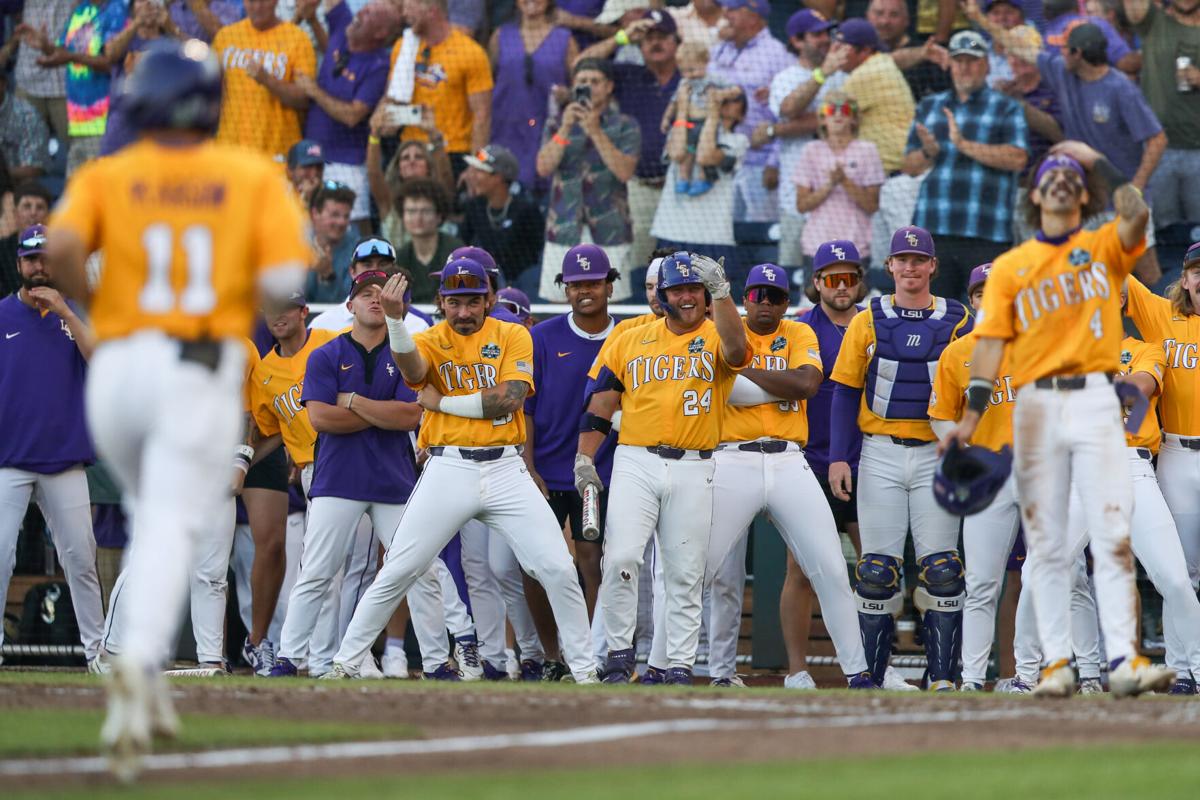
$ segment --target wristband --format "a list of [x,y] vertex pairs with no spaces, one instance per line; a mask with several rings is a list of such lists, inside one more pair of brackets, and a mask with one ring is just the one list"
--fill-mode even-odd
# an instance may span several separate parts
[[234,468],[244,473],[248,473],[249,463],[239,458],[235,458],[233,465]]
[[352,409],[352,402],[357,393],[352,391],[347,398],[345,408],[349,410]]
[[811,77],[818,85],[822,85],[826,82],[826,77],[821,69],[818,67],[811,72]]
[[374,135],[368,135],[368,145],[381,145],[381,142],[380,138]]
[[248,445],[243,444],[235,447],[235,457],[240,459],[244,458],[248,464],[252,460],[255,454],[255,448]]
[[551,140],[560,146],[565,147],[570,144],[570,140],[560,136],[557,132],[552,135]]
[[966,392],[967,408],[980,414],[985,412],[990,402],[994,387],[992,382],[983,378],[972,378],[969,382]]
[[677,120],[673,123],[673,127],[680,127],[684,128],[691,129],[695,127],[694,123],[690,122],[686,120]]
[[414,351],[416,346],[402,319],[398,320],[386,316],[390,349],[395,353],[406,354]]
[[614,40],[618,45],[623,46],[630,44],[631,41],[627,33],[624,29],[620,29],[614,36]]
[[468,395],[444,397],[439,401],[438,410],[444,413],[455,416],[474,419],[484,419],[482,404],[482,392],[476,392]]

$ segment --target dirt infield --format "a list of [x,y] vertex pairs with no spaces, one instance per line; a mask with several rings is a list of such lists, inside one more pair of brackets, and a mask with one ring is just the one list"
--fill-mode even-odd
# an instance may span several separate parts
[[[394,721],[416,726],[423,738],[404,741],[222,749],[152,757],[145,780],[173,781],[224,774],[242,775],[337,776],[377,772],[431,772],[519,768],[578,767],[650,763],[751,761],[836,756],[1134,742],[1150,740],[1200,740],[1200,701],[1159,697],[1120,701],[1105,697],[1055,701],[999,695],[945,695],[839,692],[798,693],[779,690],[733,690],[544,686],[432,685],[369,682],[272,684],[267,682],[215,681],[176,683],[173,693],[180,712],[269,717],[284,725],[290,720]],[[18,777],[29,786],[78,786],[106,780],[100,758],[79,757],[50,760],[20,759],[0,760],[0,776]],[[103,693],[99,684],[35,685],[0,685],[0,719],[6,709],[74,709],[103,707]]]

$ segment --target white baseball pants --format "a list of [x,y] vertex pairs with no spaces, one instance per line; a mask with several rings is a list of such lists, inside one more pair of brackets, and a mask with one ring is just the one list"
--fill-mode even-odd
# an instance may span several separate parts
[[646,544],[658,529],[658,555],[663,567],[666,594],[664,599],[667,667],[694,667],[702,616],[702,593],[712,516],[714,461],[710,459],[664,459],[642,448],[622,445],[616,448],[610,488],[600,591],[610,651],[633,648],[637,616],[638,584]]
[[[466,523],[460,531],[462,546],[462,567],[467,584],[472,614],[475,622],[481,657],[498,670],[505,670],[505,608],[498,582],[489,565],[489,543],[490,535],[488,527],[477,521],[473,520]],[[518,642],[522,636],[517,633]]]
[[122,487],[133,531],[127,557],[128,633],[121,652],[133,661],[149,667],[161,664],[174,644],[193,560],[194,542],[213,531],[228,493],[231,456],[242,426],[241,400],[245,355],[241,342],[232,339],[221,343],[219,363],[213,368],[180,359],[181,342],[149,330],[123,339],[102,342],[92,357],[86,397],[89,426],[98,450]]
[[859,526],[863,554],[871,553],[891,556],[903,562],[905,540],[911,527],[917,560],[938,551],[957,550],[959,521],[936,502],[931,488],[938,461],[935,443],[917,447],[908,447],[895,443],[888,436],[865,435],[859,464],[857,498]]
[[[60,562],[65,572],[85,654],[89,660],[98,654],[103,627],[103,609],[96,567],[96,542],[93,534],[90,502],[85,470],[77,466],[56,474],[43,474],[12,468],[0,468],[0,598],[6,598],[15,563],[18,535],[32,496],[44,515]],[[0,645],[3,645],[3,631],[0,625]]]
[[[304,515],[301,511],[287,515],[285,549],[287,559],[285,573],[274,615],[268,629],[267,638],[274,642],[278,642],[286,613],[288,597],[296,579],[304,531]],[[252,594],[250,579],[255,550],[252,533],[249,524],[239,524],[236,528],[233,554],[231,565],[234,573],[239,605],[239,614],[247,631],[252,630]]]
[[1180,437],[1172,434],[1164,434],[1158,460],[1158,479],[1161,491],[1176,526],[1186,561],[1186,565],[1193,589],[1200,588],[1200,450],[1187,449],[1180,444]]
[[509,541],[523,569],[544,585],[559,628],[565,660],[578,681],[589,677],[595,666],[589,654],[587,613],[576,570],[554,516],[514,448],[509,453],[495,461],[475,462],[448,454],[431,457],[419,479],[386,554],[382,569],[360,602],[335,660],[346,665],[358,664],[406,592],[419,579],[443,547],[468,520],[477,519]]
[[[1071,567],[1070,634],[1080,678],[1100,678],[1102,658],[1097,609],[1087,572],[1087,559],[1081,549]],[[1022,569],[1022,587],[1016,612],[1014,643],[1014,657],[1017,676],[1032,686],[1038,682],[1042,660],[1042,654],[1033,599],[1030,563],[1028,557]]]
[[1090,536],[1100,622],[1109,659],[1136,655],[1135,585],[1129,523],[1134,498],[1129,471],[1117,467],[1127,458],[1120,405],[1108,377],[1099,373],[1088,374],[1085,387],[1077,390],[1041,389],[1032,384],[1020,388],[1014,412],[1014,466],[1030,563],[1033,598],[1044,659],[1048,662],[1071,658],[1070,587],[1073,558],[1068,545],[1068,506],[1072,480],[1078,487]]
[[[966,589],[967,596],[964,605],[962,639],[962,681],[984,684],[995,634],[996,613],[1008,559],[1016,540],[1020,522],[1019,507],[1016,500],[1015,478],[1011,475],[989,506],[979,513],[965,517],[963,523],[963,541]],[[1022,630],[1018,621],[1017,630]]]
[[509,620],[512,625],[521,660],[545,661],[544,647],[536,628],[524,594],[524,585],[520,564],[513,550],[502,536],[492,535],[489,531],[488,542],[489,567],[498,584]]

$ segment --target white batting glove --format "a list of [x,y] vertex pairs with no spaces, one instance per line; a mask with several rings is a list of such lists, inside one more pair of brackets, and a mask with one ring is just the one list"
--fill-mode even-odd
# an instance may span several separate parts
[[691,258],[692,267],[697,273],[714,300],[721,300],[730,296],[730,285],[725,274],[723,266],[724,258],[716,260],[702,254],[692,253]]
[[594,464],[593,458],[577,452],[574,465],[574,484],[581,497],[587,485],[592,485],[598,490],[602,489],[602,483]]

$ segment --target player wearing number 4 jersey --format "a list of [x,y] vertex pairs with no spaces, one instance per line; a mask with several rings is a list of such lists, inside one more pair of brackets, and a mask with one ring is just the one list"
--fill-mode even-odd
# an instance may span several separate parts
[[[736,372],[749,364],[750,354],[744,329],[721,264],[705,256],[680,252],[662,259],[656,293],[666,318],[625,332],[601,353],[592,371],[592,393],[581,421],[575,469],[576,488],[583,494],[586,486],[603,487],[592,460],[612,426],[611,417],[620,404],[622,419],[610,485],[600,597],[609,647],[604,680],[614,683],[628,682],[634,671],[633,639],[637,614],[638,578],[646,545],[656,526],[665,582],[666,682],[690,685],[701,623],[701,598],[712,513],[714,463],[711,456],[720,440],[721,419]],[[714,320],[705,318],[705,307],[711,299]]]
[[[1143,250],[1148,209],[1139,192],[1095,150],[1079,142],[1063,142],[1039,164],[1028,197],[1031,215],[1039,224],[1038,235],[996,259],[986,286],[963,418],[942,444],[968,442],[989,402],[1003,357],[1007,355],[1017,396],[1013,424],[1016,481],[1029,555],[1034,604],[1045,667],[1036,694],[1068,697],[1075,689],[1069,619],[1070,555],[1067,539],[1067,498],[1074,479],[1089,529],[1099,614],[1110,664],[1109,685],[1115,695],[1130,695],[1170,686],[1175,674],[1137,654],[1133,560],[1130,544],[1130,514],[1133,496],[1129,471],[1112,468],[1126,458],[1121,406],[1111,384],[1120,367],[1121,331],[1120,286]],[[1112,195],[1118,218],[1093,232],[1079,229],[1084,213],[1103,207],[1107,198],[1089,173],[1117,187]]]
[[106,263],[94,293],[91,316],[100,343],[91,362],[86,401],[90,427],[97,449],[119,481],[132,514],[132,538],[127,560],[130,615],[129,636],[114,668],[102,738],[120,775],[134,775],[154,733],[171,733],[178,727],[158,669],[173,644],[187,588],[193,538],[209,531],[229,487],[229,459],[239,436],[241,388],[245,357],[241,338],[249,334],[259,292],[284,297],[301,287],[310,254],[300,213],[278,168],[264,157],[210,142],[220,111],[220,68],[204,43],[171,41],[153,46],[141,60],[127,83],[127,113],[143,138],[120,153],[85,165],[73,178],[51,221],[48,247],[53,276],[80,297],[84,294],[85,258],[103,248]]

